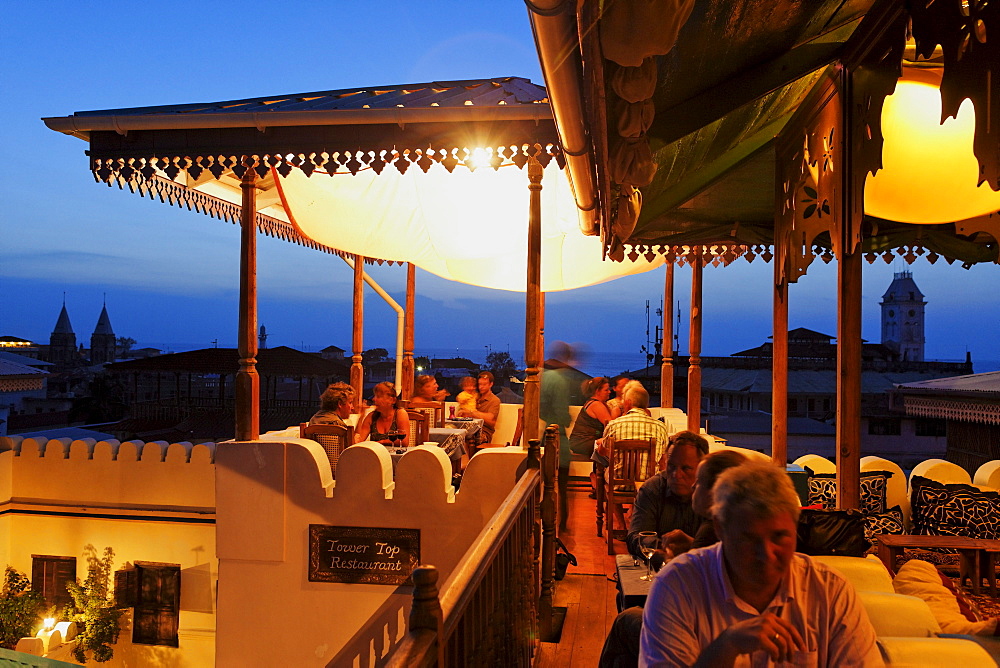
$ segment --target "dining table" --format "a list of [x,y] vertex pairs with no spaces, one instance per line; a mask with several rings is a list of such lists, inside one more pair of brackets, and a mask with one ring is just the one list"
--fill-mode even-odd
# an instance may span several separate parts
[[637,560],[630,554],[616,554],[617,585],[618,591],[616,601],[619,613],[627,608],[637,606],[641,607],[645,604],[651,584],[651,580],[641,580],[642,576],[646,575],[646,565],[641,559]]
[[428,433],[429,441],[434,443],[441,447],[452,461],[460,461],[462,457],[466,452],[465,446],[467,434],[467,430],[463,428],[458,428],[447,426],[439,428],[429,428]]
[[445,420],[445,426],[456,429],[464,429],[466,432],[466,439],[470,440],[476,438],[481,431],[484,424],[484,420],[480,418],[464,417],[453,417]]

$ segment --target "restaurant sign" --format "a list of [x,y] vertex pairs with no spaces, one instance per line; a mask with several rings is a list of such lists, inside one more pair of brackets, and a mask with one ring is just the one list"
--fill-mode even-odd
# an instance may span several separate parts
[[309,581],[366,584],[384,584],[388,585],[411,584],[410,576],[415,567],[420,563],[420,529],[349,527],[309,524]]

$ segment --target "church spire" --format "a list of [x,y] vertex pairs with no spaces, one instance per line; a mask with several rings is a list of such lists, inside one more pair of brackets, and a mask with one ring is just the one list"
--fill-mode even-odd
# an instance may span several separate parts
[[69,318],[64,295],[64,300],[61,311],[52,334],[74,334]]
[[106,306],[106,303],[103,307],[93,334],[114,334],[110,321]]

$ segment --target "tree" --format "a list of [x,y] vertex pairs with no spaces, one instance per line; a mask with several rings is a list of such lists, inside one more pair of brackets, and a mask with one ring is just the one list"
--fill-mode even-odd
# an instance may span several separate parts
[[388,359],[389,353],[385,348],[374,348],[362,352],[363,363],[367,363],[381,362]]
[[489,353],[486,358],[486,367],[494,376],[495,382],[504,386],[508,386],[510,377],[516,373],[517,367],[513,359],[509,353],[501,351],[495,351]]
[[111,577],[114,552],[110,546],[105,548],[103,558],[98,556],[93,545],[86,545],[85,550],[88,554],[88,574],[82,585],[78,583],[67,583],[67,588],[73,599],[76,611],[72,620],[77,622],[79,630],[76,646],[73,651],[74,657],[79,663],[86,663],[88,652],[92,653],[94,662],[108,662],[113,656],[112,645],[116,643],[119,635],[121,610],[115,607],[111,594]]
[[0,589],[0,647],[13,650],[20,638],[34,635],[46,604],[40,593],[32,590],[30,581],[26,575],[8,566],[6,570],[3,585]]
[[414,369],[422,369],[422,371],[429,371],[431,366],[431,361],[429,357],[425,356],[416,356],[414,359]]
[[118,357],[126,357],[133,347],[137,342],[136,340],[130,337],[125,337],[121,336],[116,338],[116,348]]

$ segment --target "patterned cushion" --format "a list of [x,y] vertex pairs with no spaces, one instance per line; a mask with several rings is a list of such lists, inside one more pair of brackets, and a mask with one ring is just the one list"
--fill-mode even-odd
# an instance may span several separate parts
[[913,533],[917,535],[953,535],[991,539],[1000,538],[1000,494],[993,491],[982,491],[970,485],[957,483],[945,484],[915,475],[911,482],[911,498]]
[[[866,515],[880,515],[886,513],[886,491],[888,478],[894,474],[890,471],[867,471],[861,473],[861,494],[862,512]],[[836,508],[836,473],[816,473],[805,467],[810,476],[808,481],[809,499],[809,505],[821,505],[826,509]]]
[[877,545],[877,536],[884,534],[905,534],[903,516],[900,506],[898,505],[881,514],[872,514],[865,516],[865,536],[873,545]]

